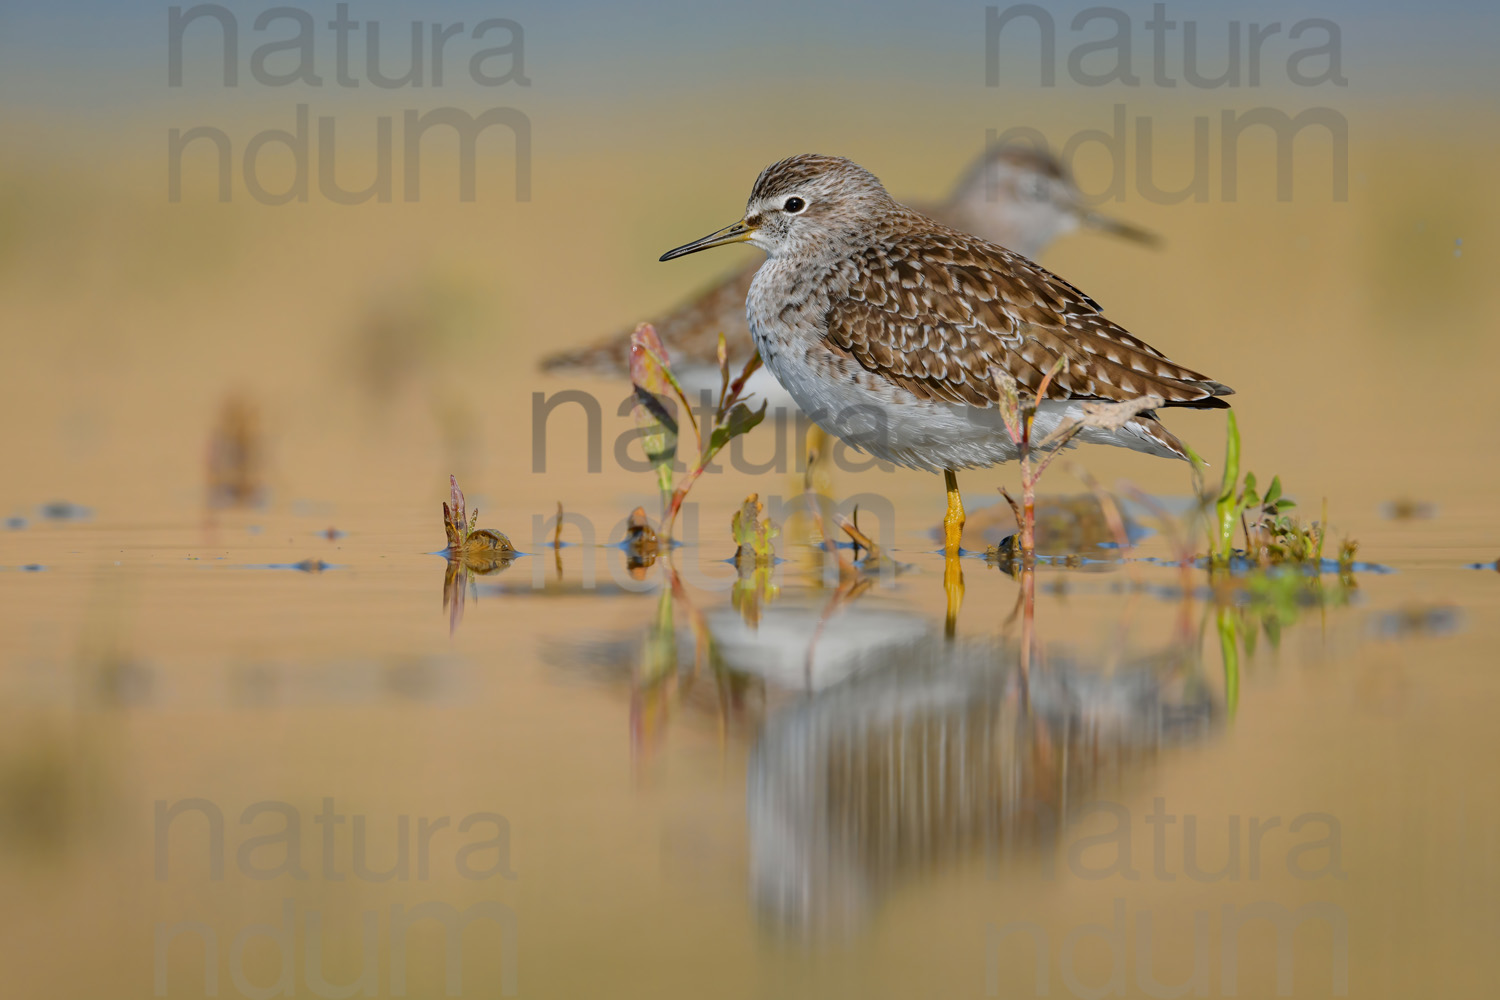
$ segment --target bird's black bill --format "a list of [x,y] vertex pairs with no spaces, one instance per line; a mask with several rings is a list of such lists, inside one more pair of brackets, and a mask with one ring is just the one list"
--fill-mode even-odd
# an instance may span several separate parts
[[1092,212],[1086,212],[1082,217],[1083,224],[1091,229],[1110,234],[1151,247],[1161,247],[1162,239],[1156,234],[1144,229],[1111,217]]
[[741,220],[731,225],[692,242],[668,251],[659,258],[660,261],[667,261],[710,248],[749,240],[755,229]]

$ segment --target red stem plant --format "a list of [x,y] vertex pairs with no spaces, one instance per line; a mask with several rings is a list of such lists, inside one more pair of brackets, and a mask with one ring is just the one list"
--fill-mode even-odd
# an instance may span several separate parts
[[[635,411],[646,455],[656,469],[664,506],[659,535],[670,541],[675,521],[689,491],[723,447],[736,437],[749,432],[764,419],[767,404],[763,402],[759,410],[751,410],[745,402],[745,386],[761,363],[758,353],[748,361],[738,376],[731,379],[724,336],[719,336],[717,356],[721,378],[720,389],[707,440],[683,388],[672,371],[666,349],[650,324],[642,323],[632,333],[630,367],[637,405]],[[677,456],[680,424],[663,400],[668,390],[677,397],[694,433],[697,457],[681,483],[673,489],[673,464]]]
[[[1162,403],[1159,398],[1148,396],[1117,403],[1082,403],[1082,417],[1068,417],[1039,441],[1032,441],[1034,423],[1040,401],[1044,399],[1052,381],[1066,364],[1066,357],[1059,357],[1044,376],[1034,395],[1023,399],[1015,378],[999,367],[991,367],[991,375],[997,385],[999,410],[1008,434],[1016,448],[1021,469],[1022,501],[1019,506],[1003,487],[1000,491],[1016,513],[1019,532],[1019,549],[1024,563],[1029,565],[1035,559],[1035,485],[1060,452],[1085,428],[1117,429],[1133,416]],[[1033,452],[1045,453],[1039,461],[1033,461]]]

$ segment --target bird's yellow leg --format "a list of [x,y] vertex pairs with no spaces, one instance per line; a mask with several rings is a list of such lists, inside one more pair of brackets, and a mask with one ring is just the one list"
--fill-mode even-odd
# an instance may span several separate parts
[[965,515],[954,471],[945,470],[948,505],[944,520],[945,546],[944,586],[946,598],[946,634],[951,637],[955,634],[957,617],[964,595],[964,580],[959,556]]
[[956,555],[961,547],[962,532],[965,522],[965,514],[955,474],[952,470],[945,470],[944,474],[947,493],[947,511],[944,518],[945,550],[947,554]]
[[808,428],[805,440],[806,458],[806,471],[805,478],[806,488],[812,492],[831,496],[833,489],[831,472],[832,464],[831,453],[834,441],[820,426],[815,424]]
[[808,428],[806,436],[806,446],[810,460],[824,455],[831,443],[831,438],[820,425],[814,424]]

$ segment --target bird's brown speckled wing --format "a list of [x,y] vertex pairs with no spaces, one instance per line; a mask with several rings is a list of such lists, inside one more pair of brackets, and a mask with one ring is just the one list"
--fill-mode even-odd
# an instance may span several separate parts
[[1171,406],[1227,407],[1218,397],[1233,390],[1176,363],[1103,316],[1098,304],[1067,282],[1025,258],[958,232],[933,226],[909,230],[842,264],[850,281],[848,292],[833,299],[828,312],[828,346],[924,399],[989,406],[999,398],[990,370],[993,365],[1007,370],[1023,388],[1034,392],[1060,356],[1068,360],[1048,388],[1047,399],[1125,400],[1155,394]]

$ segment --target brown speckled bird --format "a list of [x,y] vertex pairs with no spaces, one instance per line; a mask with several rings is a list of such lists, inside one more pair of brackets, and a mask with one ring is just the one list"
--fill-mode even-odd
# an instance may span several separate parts
[[[945,472],[948,491],[947,548],[957,552],[964,519],[954,471],[1011,461],[1018,451],[1002,424],[995,368],[1035,394],[1060,358],[1063,363],[1036,410],[1035,433],[1039,440],[1065,421],[1082,418],[1084,403],[1158,397],[1160,406],[1225,407],[1229,387],[1175,363],[1104,316],[1097,303],[1068,282],[1011,250],[949,227],[894,201],[874,175],[845,158],[807,154],[784,159],[760,173],[740,222],[662,255],[664,261],[716,246],[749,241],[768,254],[748,290],[747,315],[755,345],[769,370],[802,409],[828,432],[877,457],[908,467]],[[1075,440],[1123,447],[1165,457],[1187,458],[1183,445],[1147,409],[1115,428],[1085,426]]]
[[[1090,210],[1066,169],[1053,156],[1022,144],[1004,144],[987,151],[969,168],[946,201],[919,210],[950,228],[973,234],[1034,260],[1059,235],[1081,228],[1105,232],[1150,245],[1158,242],[1153,234]],[[706,289],[671,312],[652,319],[679,376],[690,386],[718,387],[717,338],[722,330],[735,371],[754,349],[744,308],[759,261]],[[558,352],[542,360],[545,371],[628,377],[629,350],[631,327],[585,347]],[[789,403],[771,378],[755,381],[750,388],[777,405]]]

